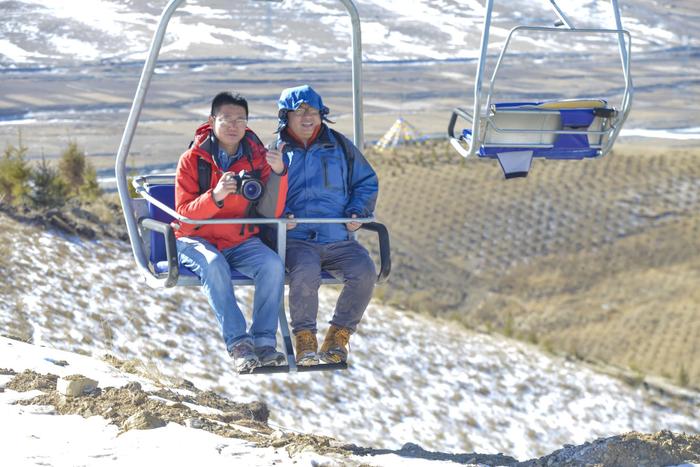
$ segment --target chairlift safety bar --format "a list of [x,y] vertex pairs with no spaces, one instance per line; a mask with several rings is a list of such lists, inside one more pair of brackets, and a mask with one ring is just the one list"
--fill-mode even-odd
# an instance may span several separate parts
[[[376,221],[375,217],[359,218],[294,218],[290,219],[286,218],[228,218],[206,219],[191,219],[181,215],[168,206],[149,194],[144,183],[146,177],[140,177],[133,180],[133,185],[137,193],[152,204],[179,221],[184,223],[197,225],[220,224],[273,224],[330,223],[345,223],[350,222],[367,223]],[[282,256],[283,251],[279,252]]]
[[[174,174],[153,174],[155,175],[140,176],[133,179],[132,184],[139,195],[144,199],[173,218],[184,223],[199,225],[220,224],[261,224],[276,225],[277,234],[277,252],[284,263],[286,248],[286,228],[286,224],[301,224],[306,223],[327,224],[356,222],[362,224],[362,228],[377,232],[380,238],[380,246],[381,266],[377,280],[378,284],[385,281],[390,271],[390,257],[386,256],[388,245],[382,248],[382,239],[382,235],[377,229],[382,227],[377,226],[375,217],[353,218],[230,218],[206,219],[191,219],[181,215],[172,208],[150,194],[148,190],[149,184],[174,184]],[[152,287],[157,287],[177,285],[200,285],[197,281],[181,283],[168,283],[168,278],[154,273],[149,269],[145,275],[147,284]],[[332,281],[324,281],[324,283],[336,283]]]

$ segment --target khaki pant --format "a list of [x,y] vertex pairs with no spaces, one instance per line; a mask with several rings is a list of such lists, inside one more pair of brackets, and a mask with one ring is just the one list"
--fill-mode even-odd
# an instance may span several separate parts
[[330,323],[339,327],[348,328],[351,332],[355,331],[371,298],[376,278],[376,271],[374,263],[366,249],[355,240],[343,241],[325,244],[289,239],[287,243],[286,262],[290,282],[289,303],[292,331],[310,330],[315,334],[317,330],[318,292],[321,282],[321,271],[323,270],[342,280],[344,285],[338,300]]

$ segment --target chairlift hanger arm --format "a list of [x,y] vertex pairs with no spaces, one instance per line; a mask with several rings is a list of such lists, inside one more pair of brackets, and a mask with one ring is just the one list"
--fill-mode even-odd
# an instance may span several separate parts
[[627,95],[631,92],[632,86],[629,70],[630,65],[631,45],[631,36],[629,31],[620,29],[582,28],[578,29],[562,29],[543,26],[530,26],[520,25],[511,29],[502,47],[492,74],[487,95],[486,105],[487,109],[491,103],[493,95],[496,79],[504,58],[514,36],[521,31],[539,31],[548,32],[556,34],[612,34],[617,35],[620,46],[624,53],[620,54],[621,63],[625,85],[623,93],[622,105],[623,113],[628,99]]
[[556,0],[550,0],[550,2],[555,10],[555,11],[561,22],[565,25],[570,29],[576,29],[569,17],[564,13],[558,5],[557,6]]
[[459,141],[453,138],[450,140],[453,147],[464,157],[472,156],[476,153],[477,146],[476,142],[479,138],[480,127],[478,115],[481,107],[481,93],[487,55],[494,2],[494,0],[486,0],[480,48],[480,52],[474,88],[474,117],[472,123],[472,137],[467,151],[461,148]]

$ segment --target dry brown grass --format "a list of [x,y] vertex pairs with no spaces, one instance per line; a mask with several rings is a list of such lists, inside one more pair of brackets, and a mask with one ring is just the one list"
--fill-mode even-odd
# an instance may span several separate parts
[[621,148],[605,159],[567,162],[536,160],[528,178],[504,181],[497,163],[479,160],[463,161],[445,145],[407,147],[391,152],[368,154],[380,174],[381,188],[377,217],[391,229],[393,270],[389,285],[380,294],[386,302],[434,314],[448,314],[472,327],[496,331],[542,345],[546,349],[666,377],[678,383],[700,387],[700,292],[695,288],[700,281],[700,151],[684,149],[639,153],[639,148]]

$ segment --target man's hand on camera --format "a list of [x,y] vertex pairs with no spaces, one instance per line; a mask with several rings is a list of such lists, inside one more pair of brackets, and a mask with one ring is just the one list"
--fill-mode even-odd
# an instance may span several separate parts
[[236,179],[234,174],[230,172],[225,172],[215,187],[212,192],[213,197],[215,202],[220,203],[230,194],[232,194],[236,192],[238,188],[238,183]]

